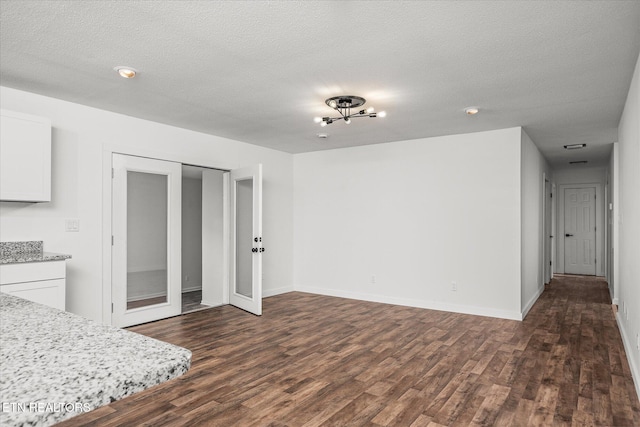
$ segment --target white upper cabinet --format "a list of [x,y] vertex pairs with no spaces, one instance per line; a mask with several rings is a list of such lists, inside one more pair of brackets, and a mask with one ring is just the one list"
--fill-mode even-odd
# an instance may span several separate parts
[[0,129],[0,201],[43,202],[51,201],[51,121],[48,119],[0,109],[1,116]]

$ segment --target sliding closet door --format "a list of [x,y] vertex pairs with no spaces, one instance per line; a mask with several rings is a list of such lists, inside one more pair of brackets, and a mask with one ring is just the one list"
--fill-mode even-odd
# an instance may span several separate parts
[[112,274],[113,324],[122,327],[143,323],[181,314],[181,193],[182,165],[178,163],[125,155],[113,154],[113,186],[112,203],[113,211]]

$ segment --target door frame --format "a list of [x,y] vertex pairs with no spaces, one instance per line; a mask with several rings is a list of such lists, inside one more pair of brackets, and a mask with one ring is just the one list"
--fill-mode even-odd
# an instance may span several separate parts
[[559,236],[564,236],[565,232],[564,215],[565,209],[564,205],[565,195],[565,190],[573,188],[579,189],[586,188],[595,188],[596,199],[595,202],[595,222],[596,226],[595,241],[596,267],[595,272],[596,276],[601,276],[605,273],[603,271],[602,252],[603,232],[604,224],[602,220],[603,206],[602,187],[602,183],[583,183],[579,184],[559,184],[557,224],[556,243],[557,248],[556,253],[557,257],[556,272],[560,274],[565,274],[564,239]]
[[[223,170],[229,170],[238,169],[237,165],[219,161],[205,161],[202,156],[188,155],[181,153],[169,153],[118,144],[104,143],[102,153],[102,243],[102,289],[100,306],[102,310],[102,323],[113,325],[112,306],[112,261],[111,241],[113,233],[112,224],[113,220],[112,211],[112,154],[121,154],[175,162]],[[229,234],[228,223],[225,224],[224,236]],[[228,262],[225,261],[223,268],[228,269]],[[228,279],[229,273],[225,271],[224,277]],[[223,203],[227,203],[228,197],[225,197]],[[229,284],[223,284],[226,289]],[[225,211],[229,208],[226,204]],[[225,186],[225,192],[229,190]]]
[[546,173],[543,173],[542,184],[543,197],[542,210],[542,256],[542,272],[543,284],[549,284],[553,276],[552,254],[553,242],[553,230],[552,226],[553,222],[553,196],[552,183]]
[[[215,307],[229,303],[228,288],[225,284],[229,283],[229,251],[224,248],[230,248],[229,232],[230,228],[230,222],[229,213],[226,207],[230,206],[229,197],[228,171],[218,170],[222,172],[222,186],[223,190],[222,195],[222,271],[222,289],[211,289],[205,285],[205,279],[210,280],[209,275],[203,269],[202,274],[202,297],[201,304],[211,307]],[[206,171],[203,170],[202,178],[203,232],[204,234],[204,226],[205,204],[211,201],[205,199],[205,191]],[[213,251],[213,246],[209,244],[206,245],[203,239],[203,259]]]

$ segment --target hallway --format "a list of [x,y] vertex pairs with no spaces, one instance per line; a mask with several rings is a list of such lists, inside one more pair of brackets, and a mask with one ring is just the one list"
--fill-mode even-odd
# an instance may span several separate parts
[[546,388],[550,396],[555,396],[555,420],[588,425],[593,422],[602,425],[640,425],[639,404],[617,325],[615,319],[606,280],[600,277],[556,275],[539,299],[523,323],[524,328],[532,333],[532,341],[539,340],[540,345],[538,349],[539,361],[546,360],[546,366],[539,390]]

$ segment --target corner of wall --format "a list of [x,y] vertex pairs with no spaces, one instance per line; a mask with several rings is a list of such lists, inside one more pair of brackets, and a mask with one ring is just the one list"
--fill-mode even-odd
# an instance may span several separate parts
[[540,287],[539,287],[537,291],[527,302],[523,307],[521,313],[521,320],[524,320],[535,303],[542,294],[544,291],[544,285]]
[[640,242],[637,238],[640,233],[640,172],[638,166],[640,162],[640,58],[638,58],[618,129],[619,146],[618,163],[619,167],[618,182],[618,212],[614,214],[614,221],[618,229],[618,244],[614,249],[614,259],[618,259],[619,273],[615,280],[615,296],[619,299],[620,309],[616,317],[635,384],[636,390],[640,396],[640,347],[638,343],[640,336],[640,265],[637,261],[640,257]]
[[543,237],[544,215],[543,209],[545,192],[544,187],[544,178],[548,171],[548,164],[533,141],[528,135],[525,130],[521,128],[520,213],[521,238],[520,269],[521,274],[520,291],[520,306],[523,319],[544,290],[544,241]]

